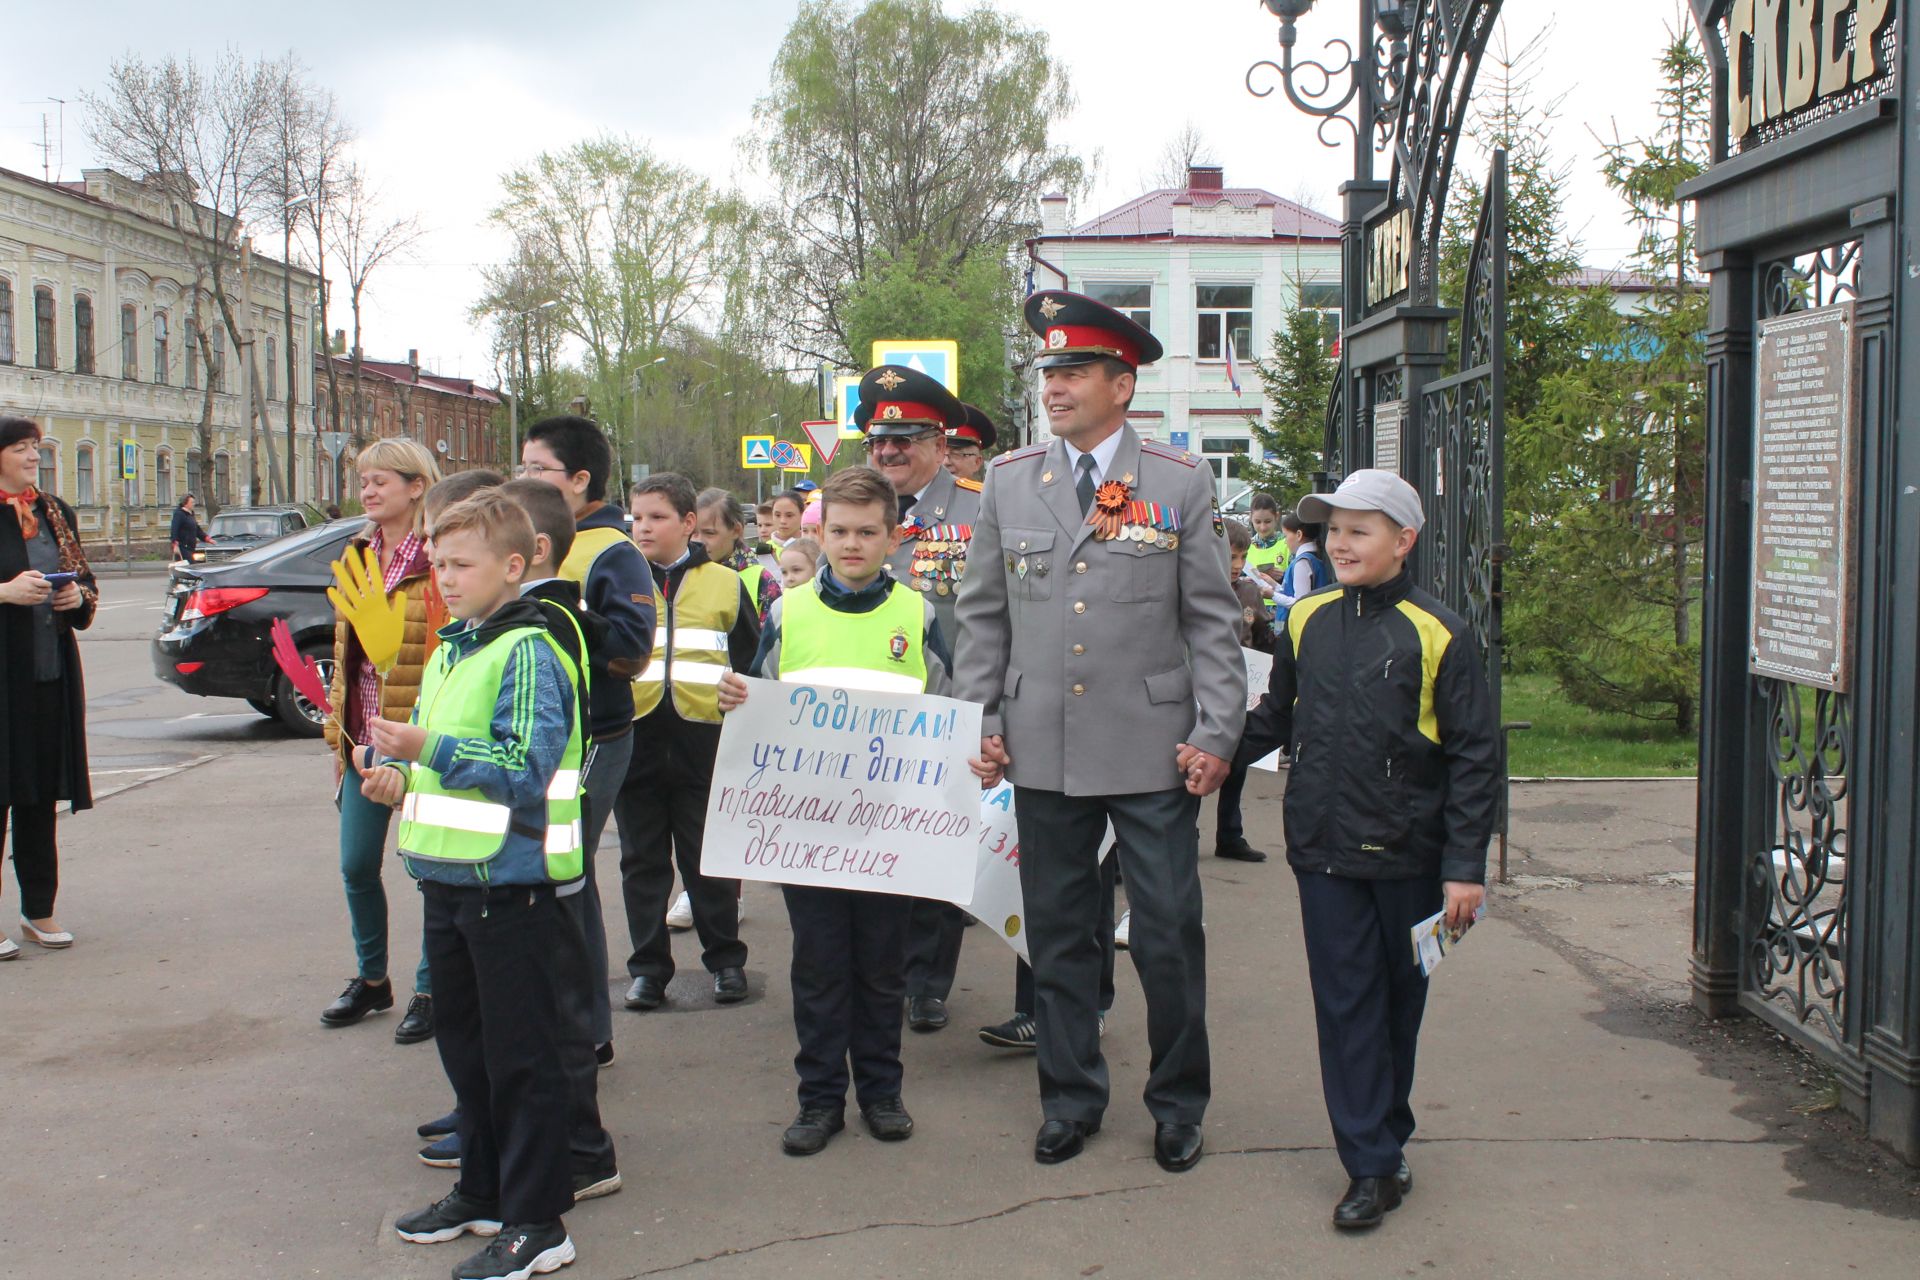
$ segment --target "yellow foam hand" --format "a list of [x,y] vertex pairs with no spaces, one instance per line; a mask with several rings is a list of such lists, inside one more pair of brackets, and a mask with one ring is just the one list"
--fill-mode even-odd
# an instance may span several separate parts
[[349,547],[332,566],[336,585],[327,589],[328,597],[353,628],[364,654],[381,675],[390,673],[398,657],[404,633],[404,597],[390,598],[386,592],[377,556],[371,548]]

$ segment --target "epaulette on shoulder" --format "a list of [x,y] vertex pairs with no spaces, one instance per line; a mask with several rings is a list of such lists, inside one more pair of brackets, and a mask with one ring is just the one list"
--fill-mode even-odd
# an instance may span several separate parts
[[1154,441],[1141,441],[1141,452],[1179,463],[1189,468],[1197,467],[1199,461],[1192,453]]
[[979,493],[983,491],[984,486],[981,482],[964,478],[956,478],[956,487],[970,492]]
[[1025,447],[997,457],[992,460],[992,465],[997,467],[1020,460],[1042,456],[1046,453],[1049,446],[1042,444]]

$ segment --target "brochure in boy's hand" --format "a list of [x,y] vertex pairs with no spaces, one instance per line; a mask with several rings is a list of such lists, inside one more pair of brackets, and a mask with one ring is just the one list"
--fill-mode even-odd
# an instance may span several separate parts
[[[1455,931],[1447,927],[1445,920],[1446,912],[1442,910],[1431,917],[1416,924],[1411,931],[1415,959],[1424,975],[1430,975],[1442,960],[1465,936],[1466,930]],[[1481,913],[1477,911],[1473,919],[1477,922]]]

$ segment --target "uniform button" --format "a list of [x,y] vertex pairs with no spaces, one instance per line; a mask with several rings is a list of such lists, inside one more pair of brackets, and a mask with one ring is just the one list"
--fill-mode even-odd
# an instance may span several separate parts
[[1023,540],[1018,544],[1019,550],[1024,551],[1026,550],[1028,545],[1027,541]]
[[1085,561],[1075,563],[1075,573],[1084,574],[1088,567]]
[[1085,602],[1074,602],[1073,609],[1076,614],[1083,614],[1086,610],[1086,606]]
[[1084,686],[1076,683],[1073,687],[1073,693],[1077,696],[1084,694]]
[[1076,656],[1083,656],[1085,652],[1084,646],[1080,644],[1075,644],[1072,649],[1072,653]]

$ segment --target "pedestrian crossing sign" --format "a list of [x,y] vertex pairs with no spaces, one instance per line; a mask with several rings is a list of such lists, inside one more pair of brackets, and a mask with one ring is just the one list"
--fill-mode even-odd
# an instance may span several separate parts
[[775,465],[773,454],[775,439],[772,435],[741,437],[741,469],[773,469]]
[[860,439],[863,433],[854,425],[853,414],[859,400],[859,386],[861,379],[857,376],[838,376],[834,383],[834,411],[837,415],[842,439]]
[[774,464],[778,469],[788,472],[806,472],[812,468],[812,446],[779,440],[773,445],[772,456]]
[[892,364],[913,369],[931,376],[957,397],[960,393],[957,341],[926,339],[922,340],[876,340],[872,345],[872,365]]

